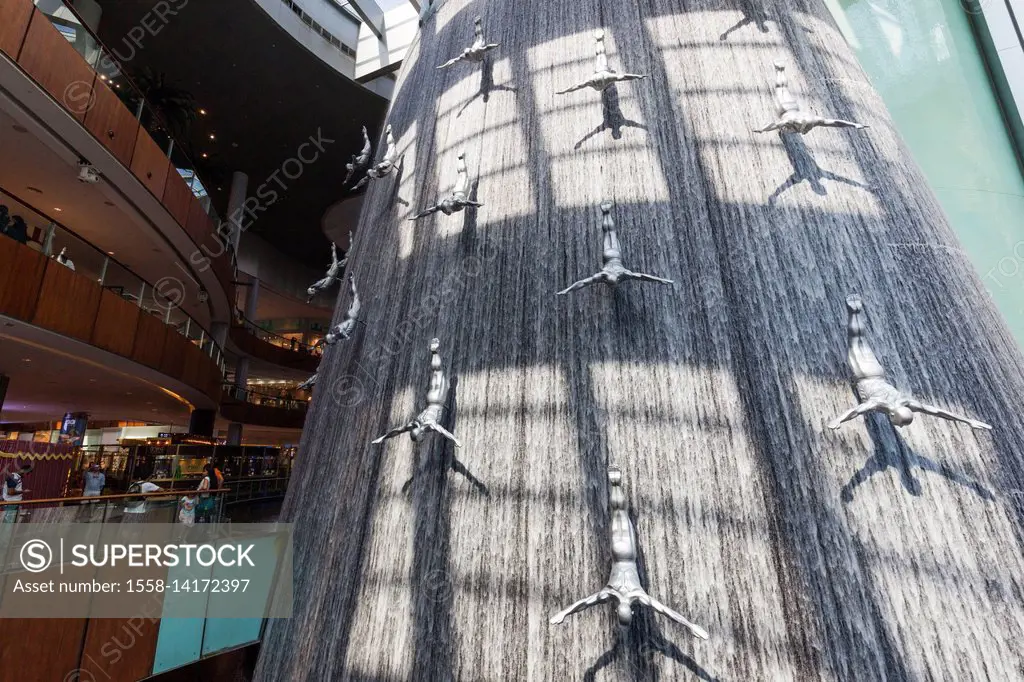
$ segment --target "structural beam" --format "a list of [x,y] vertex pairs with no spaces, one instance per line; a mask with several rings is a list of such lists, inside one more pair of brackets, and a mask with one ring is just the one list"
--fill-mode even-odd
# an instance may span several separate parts
[[374,0],[350,0],[350,5],[356,12],[364,23],[377,37],[380,41],[385,41],[384,28],[384,16],[383,12]]

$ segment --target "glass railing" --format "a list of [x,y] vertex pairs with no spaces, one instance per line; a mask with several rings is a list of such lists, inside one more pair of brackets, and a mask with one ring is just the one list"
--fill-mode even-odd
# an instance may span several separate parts
[[68,496],[80,495],[84,486],[84,473],[91,464],[96,464],[106,476],[104,493],[124,493],[132,481],[144,478],[166,489],[194,489],[202,478],[204,465],[213,462],[218,467],[228,487],[234,486],[238,481],[259,478],[286,478],[290,476],[293,450],[269,446],[181,445],[91,445],[82,447],[75,453],[68,478],[67,491]]
[[292,410],[306,410],[308,406],[308,399],[293,397],[239,387],[227,382],[223,386],[223,390],[234,399],[256,405],[266,406]]
[[[168,490],[160,486],[161,490],[148,493],[135,492],[122,494],[0,502],[0,518],[4,524],[15,523],[160,523],[197,522],[217,523],[222,520],[226,495],[234,491],[227,488],[217,488],[201,494],[194,490]],[[182,514],[182,510],[192,506],[192,514]]]
[[[82,20],[71,5],[64,0],[34,0],[36,6],[79,53],[83,59],[111,89],[135,116],[157,144],[163,149],[182,179],[198,199],[209,216],[219,225],[220,219],[208,198],[207,186],[200,179],[195,165],[186,153],[186,147],[181,144],[190,122],[200,115],[199,107],[189,104],[186,93],[181,92],[165,97],[167,102],[147,101],[146,92],[128,77],[121,66],[122,61],[135,57],[134,48],[130,57],[120,57],[117,51],[108,49]],[[161,74],[153,77],[154,83],[141,82],[152,89],[165,89]],[[233,264],[235,262],[234,243],[227,243]],[[133,49],[126,46],[121,51]]]
[[[12,194],[0,189],[0,206],[6,206],[9,214],[8,235],[23,243],[46,256],[60,260],[77,273],[87,277],[173,327],[218,364],[223,375],[226,365],[223,351],[201,324],[182,310],[180,297],[184,292],[170,292],[179,295],[177,299],[166,297],[152,285],[116,260],[113,252],[103,252],[56,221]],[[17,217],[24,221],[24,231],[16,223]]]
[[266,342],[279,347],[302,353],[319,357],[322,355],[322,346],[306,344],[296,339],[285,337],[274,333],[262,328],[256,323],[244,317],[238,316],[241,321],[240,323],[252,334]]

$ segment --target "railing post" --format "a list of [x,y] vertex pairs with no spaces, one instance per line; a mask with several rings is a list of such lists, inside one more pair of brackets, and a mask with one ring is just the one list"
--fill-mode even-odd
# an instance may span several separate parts
[[165,323],[169,325],[170,323],[172,306],[168,304],[165,316]]
[[173,153],[175,145],[175,139],[171,138],[168,146],[167,155],[168,159],[170,159]]
[[145,99],[140,99],[137,109],[136,114],[136,119],[141,121],[142,116],[144,111],[145,103]]
[[138,300],[138,305],[141,309],[143,306],[143,298],[145,294],[145,288],[147,283],[143,282],[140,289]]
[[53,248],[53,241],[56,229],[56,223],[50,222],[46,229],[46,235],[44,239],[43,250],[44,255],[48,257],[52,256]]
[[98,281],[99,285],[102,287],[104,286],[105,280],[106,275],[110,259],[108,255],[104,259],[100,274]]

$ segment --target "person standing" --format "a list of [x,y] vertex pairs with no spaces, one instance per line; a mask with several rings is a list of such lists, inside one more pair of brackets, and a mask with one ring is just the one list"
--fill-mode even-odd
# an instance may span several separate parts
[[105,475],[96,462],[92,462],[83,476],[84,481],[83,486],[83,497],[96,497],[101,495],[105,485]]
[[197,519],[199,523],[210,523],[214,506],[214,499],[208,491],[213,487],[213,481],[215,480],[213,464],[204,464],[203,476],[197,489],[199,493],[199,501],[197,507]]
[[[21,502],[25,491],[23,487],[23,475],[32,471],[34,466],[31,462],[5,474],[1,496],[4,502]],[[19,509],[19,505],[5,505],[3,523],[12,523],[16,521]]]

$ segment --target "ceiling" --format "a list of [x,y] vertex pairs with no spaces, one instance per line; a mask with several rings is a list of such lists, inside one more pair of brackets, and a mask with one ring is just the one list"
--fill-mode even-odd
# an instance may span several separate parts
[[58,420],[67,412],[84,411],[94,420],[131,420],[187,426],[190,412],[188,405],[156,385],[124,372],[89,361],[69,351],[11,336],[19,331],[20,324],[8,321],[0,324],[0,373],[9,376],[10,380],[0,417],[2,423],[20,423]]
[[[307,263],[320,263],[327,241],[320,224],[326,210],[343,196],[341,187],[348,158],[362,148],[361,126],[366,124],[372,137],[378,134],[386,111],[387,101],[335,71],[295,41],[251,0],[219,0],[206,3],[190,2],[155,35],[147,34],[135,58],[124,66],[129,75],[144,68],[166,75],[168,82],[191,93],[197,105],[207,112],[192,125],[190,142],[199,171],[219,213],[224,216],[233,171],[242,171],[248,175],[250,196],[264,183],[278,191],[280,198],[257,217],[250,229],[282,251]],[[125,36],[139,25],[158,0],[104,0],[99,37],[114,53],[127,54]],[[305,165],[296,180],[287,180],[280,171],[287,160],[297,158],[298,146],[319,135],[332,140],[319,160]],[[270,180],[276,174],[287,190]]]

